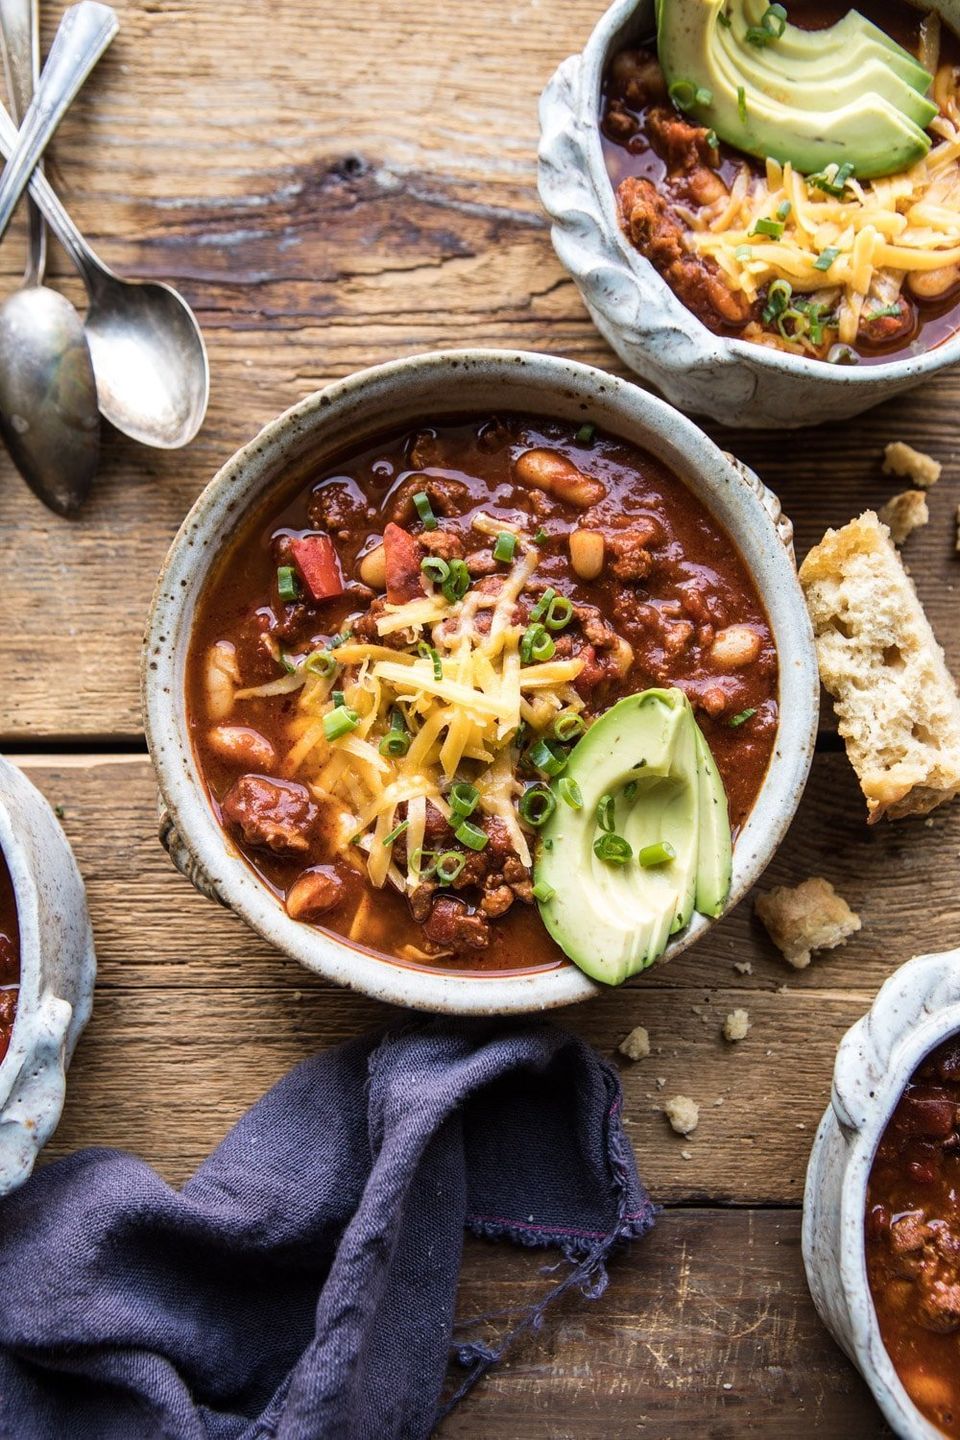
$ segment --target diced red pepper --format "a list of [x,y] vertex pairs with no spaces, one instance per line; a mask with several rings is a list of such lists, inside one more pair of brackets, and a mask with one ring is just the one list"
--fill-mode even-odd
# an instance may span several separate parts
[[291,553],[310,595],[314,601],[320,601],[340,595],[344,588],[338,555],[329,536],[323,533],[316,533],[296,538],[291,541]]
[[387,601],[392,604],[402,604],[425,594],[420,567],[422,555],[422,548],[414,537],[401,527],[391,522],[385,527],[383,539],[385,559]]

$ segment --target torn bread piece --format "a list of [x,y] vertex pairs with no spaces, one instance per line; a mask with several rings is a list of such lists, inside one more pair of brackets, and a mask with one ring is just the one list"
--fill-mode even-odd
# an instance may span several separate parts
[[677,1095],[666,1101],[663,1107],[663,1111],[671,1127],[676,1133],[686,1136],[691,1134],[697,1127],[699,1119],[699,1106],[694,1100],[684,1095]]
[[901,441],[896,441],[885,445],[883,468],[884,473],[910,479],[915,484],[927,489],[938,481],[942,472],[942,465],[932,457]]
[[618,1046],[618,1051],[631,1061],[636,1061],[649,1056],[651,1052],[649,1034],[644,1026],[637,1026],[627,1034]]
[[795,887],[778,887],[758,895],[755,902],[755,912],[767,930],[772,941],[791,965],[798,970],[809,965],[812,952],[839,946],[862,927],[860,917],[836,891],[831,883],[822,877],[811,877]]
[[745,1038],[751,1028],[748,1011],[743,1008],[736,1008],[727,1014],[722,1024],[722,1033],[725,1040],[732,1043],[737,1042]]
[[902,545],[915,529],[925,525],[929,522],[929,513],[926,496],[922,490],[906,490],[892,497],[882,508],[879,513],[879,519],[888,526],[892,539],[897,546]]
[[874,512],[868,511],[839,530],[830,530],[805,559],[798,573],[814,629],[821,681],[834,698],[838,727],[867,802],[869,821],[926,813],[960,793],[960,701],[944,657],[888,531]]

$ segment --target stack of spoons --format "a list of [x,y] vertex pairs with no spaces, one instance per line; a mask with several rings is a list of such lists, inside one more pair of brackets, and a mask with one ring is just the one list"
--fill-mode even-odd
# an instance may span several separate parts
[[[119,29],[114,11],[96,0],[83,0],[65,11],[45,65],[40,74],[37,0],[0,0],[0,36],[11,115],[0,104],[0,154],[8,161],[0,176],[0,241],[25,190],[29,191],[28,261],[22,288],[0,304],[0,432],[19,471],[39,498],[59,515],[74,515],[88,494],[99,462],[101,418],[140,443],[163,449],[180,448],[195,436],[203,422],[209,395],[209,368],[202,335],[192,311],[176,290],[165,284],[121,279],[105,266],[80,233],[41,171],[42,155],[75,96]],[[61,243],[85,282],[89,304],[83,320],[66,298],[44,284],[47,225]]]

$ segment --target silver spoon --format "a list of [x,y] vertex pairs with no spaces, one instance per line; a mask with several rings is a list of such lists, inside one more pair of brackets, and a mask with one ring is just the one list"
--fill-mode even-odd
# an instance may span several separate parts
[[[80,273],[91,300],[84,324],[96,378],[100,412],[116,428],[133,439],[156,448],[181,448],[194,438],[204,420],[209,398],[209,364],[200,327],[185,300],[173,287],[159,282],[141,282],[119,278],[96,256],[39,170],[31,178],[29,192]],[[15,128],[0,104],[0,154],[8,155],[17,139]]]
[[[75,512],[89,491],[99,458],[99,421],[97,391],[90,351],[78,315],[65,298],[41,285],[35,254],[30,269],[38,278],[0,306],[0,428],[15,463],[39,498],[60,514]],[[114,12],[93,0],[85,0],[65,13],[42,76],[26,112],[11,158],[0,179],[0,239],[4,234],[22,191],[67,108],[118,29]]]
[[[0,0],[0,52],[3,58],[7,90],[14,122],[19,126],[32,100],[39,78],[39,0]],[[46,263],[46,231],[41,212],[31,198],[28,205],[28,255],[24,286],[42,284]]]

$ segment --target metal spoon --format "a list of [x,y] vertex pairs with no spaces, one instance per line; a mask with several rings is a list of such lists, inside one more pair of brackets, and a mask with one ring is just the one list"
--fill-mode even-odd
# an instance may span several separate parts
[[[159,282],[141,282],[119,278],[96,256],[39,170],[30,181],[29,192],[80,273],[91,300],[84,324],[96,378],[100,411],[117,429],[134,439],[157,448],[181,448],[194,438],[205,418],[209,395],[209,364],[200,327],[185,300],[173,287]],[[0,104],[0,154],[8,155],[17,139],[15,128]]]
[[[39,0],[0,0],[0,52],[3,58],[7,89],[14,121],[19,126],[32,100],[39,78]],[[46,263],[46,231],[41,212],[31,198],[28,205],[28,256],[24,282],[25,286],[42,284]]]
[[[40,268],[33,250],[28,281],[35,272],[37,281],[8,299],[0,309],[0,429],[16,465],[40,499],[61,515],[74,512],[88,493],[99,459],[99,420],[96,384],[90,352],[79,317],[65,298],[39,284]],[[0,178],[0,239],[4,234],[23,189],[74,96],[117,31],[115,13],[93,0],[85,0],[65,13],[44,70],[15,141],[12,158]]]

